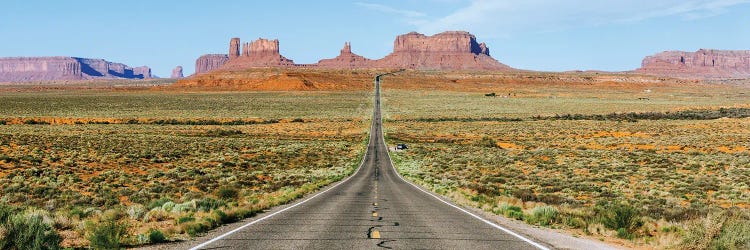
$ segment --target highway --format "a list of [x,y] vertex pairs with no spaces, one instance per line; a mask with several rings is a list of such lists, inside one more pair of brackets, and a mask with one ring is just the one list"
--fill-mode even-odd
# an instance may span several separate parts
[[380,76],[375,78],[374,108],[369,142],[362,164],[352,176],[325,190],[283,209],[267,215],[261,214],[259,218],[231,231],[195,246],[191,249],[546,249],[546,247],[473,214],[411,184],[398,175],[391,161],[383,138],[380,103]]

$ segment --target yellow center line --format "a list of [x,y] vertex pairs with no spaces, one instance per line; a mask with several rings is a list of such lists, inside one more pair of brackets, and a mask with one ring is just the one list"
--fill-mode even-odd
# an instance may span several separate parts
[[379,239],[381,238],[380,233],[378,230],[373,230],[371,234],[371,237],[369,238],[375,239]]

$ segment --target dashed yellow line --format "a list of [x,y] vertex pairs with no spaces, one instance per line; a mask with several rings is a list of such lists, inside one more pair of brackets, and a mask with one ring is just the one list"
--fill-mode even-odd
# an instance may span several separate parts
[[380,232],[377,230],[373,230],[371,233],[370,238],[375,239],[380,239],[381,237]]

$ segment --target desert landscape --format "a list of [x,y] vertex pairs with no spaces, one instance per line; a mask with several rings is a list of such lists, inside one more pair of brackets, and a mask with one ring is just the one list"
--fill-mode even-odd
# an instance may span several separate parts
[[388,54],[377,59],[356,54],[357,44],[345,40],[337,56],[301,64],[282,54],[283,44],[300,42],[265,37],[242,43],[239,37],[221,37],[223,53],[203,54],[183,66],[170,67],[163,79],[146,66],[134,67],[106,60],[74,56],[17,56],[0,58],[0,249],[204,249],[215,248],[290,249],[389,248],[417,249],[747,249],[750,245],[750,50],[700,49],[694,52],[671,50],[644,56],[639,67],[621,71],[580,70],[558,71],[520,69],[493,57],[498,50],[468,31],[441,31],[427,35],[412,31],[395,36]]

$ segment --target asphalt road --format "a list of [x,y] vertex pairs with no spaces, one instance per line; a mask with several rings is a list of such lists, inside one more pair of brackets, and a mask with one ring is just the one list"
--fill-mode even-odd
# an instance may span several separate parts
[[536,249],[544,247],[489,222],[475,215],[470,214],[403,180],[395,171],[382,136],[379,77],[376,81],[375,106],[368,148],[362,164],[356,173],[336,186],[313,197],[257,220],[236,230],[203,243],[193,249],[466,249]]

